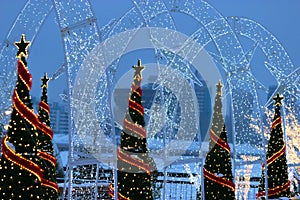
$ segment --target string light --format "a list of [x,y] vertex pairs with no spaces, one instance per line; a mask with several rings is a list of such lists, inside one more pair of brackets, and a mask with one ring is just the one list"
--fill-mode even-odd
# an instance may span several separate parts
[[[118,148],[117,154],[118,162],[117,160],[118,172],[117,170],[118,178],[118,195],[120,199],[153,199],[152,194],[152,190],[151,177],[153,168],[155,164],[153,160],[149,157],[146,140],[146,133],[143,127],[145,126],[144,117],[144,108],[141,103],[142,91],[140,87],[142,78],[142,74],[141,73],[144,68],[141,64],[141,60],[138,60],[138,65],[133,67],[135,71],[132,85],[128,100],[129,104],[128,109],[125,115],[124,124],[124,128],[121,135],[121,144]],[[111,184],[109,188],[109,194],[114,197],[114,189]]]
[[[288,173],[286,155],[285,156],[286,149],[286,145],[284,141],[282,126],[281,115],[280,110],[282,103],[283,98],[278,93],[276,97],[273,97],[274,102],[275,110],[273,121],[271,127],[271,132],[267,150],[267,158],[266,162],[267,166],[268,188],[267,187],[268,193],[268,197],[273,198],[286,197],[290,197],[290,182],[288,179]],[[265,175],[263,171],[259,186],[258,194],[257,192],[256,197],[258,198],[266,195],[265,189]],[[262,168],[264,171],[264,166]]]
[[[235,185],[233,179],[231,163],[230,148],[227,142],[227,138],[225,126],[222,111],[222,85],[221,80],[217,85],[217,90],[215,100],[214,110],[212,123],[210,131],[210,135],[209,152],[207,153],[203,170],[204,179],[204,183],[205,199],[235,199]],[[219,135],[215,134],[218,133]]]
[[19,155],[14,152],[7,144],[7,137],[4,137],[3,141],[2,142],[2,152],[5,157],[5,158],[9,160],[15,164],[20,166],[23,169],[33,174],[41,181],[43,176],[43,171],[38,165],[31,161],[27,159],[26,159]]
[[17,58],[19,58],[18,63],[18,78],[13,95],[12,104],[13,110],[11,114],[11,118],[9,128],[6,135],[2,141],[2,152],[1,165],[2,169],[0,173],[2,183],[1,186],[0,199],[15,199],[16,196],[23,199],[29,199],[35,197],[35,199],[40,199],[41,193],[40,188],[44,173],[43,169],[39,165],[39,159],[37,155],[36,140],[37,133],[36,132],[36,117],[33,111],[31,100],[29,93],[32,83],[32,78],[27,67],[25,56],[27,56],[27,46],[31,43],[25,41],[25,36],[22,34],[21,41],[15,43],[18,48]]
[[[41,77],[42,83],[41,87],[42,89],[41,101],[39,102],[38,117],[39,123],[44,125],[47,129],[38,128],[38,139],[39,143],[38,148],[39,150],[38,155],[41,159],[41,166],[44,171],[44,179],[43,177],[42,182],[43,198],[46,199],[54,199],[53,200],[58,198],[58,185],[56,179],[56,159],[53,154],[54,152],[51,140],[53,135],[48,133],[50,129],[52,133],[50,126],[50,108],[48,104],[47,98],[47,94],[48,82],[50,80],[45,72],[43,79]],[[47,130],[48,132],[43,131]]]
[[[144,23],[141,18],[148,20],[151,25],[158,26],[167,27],[171,29],[175,28],[169,12],[169,8],[173,11],[179,11],[188,14],[198,21],[210,22],[210,26],[205,27],[210,30],[206,33],[205,29],[200,29],[193,36],[200,44],[204,44],[208,43],[210,37],[207,33],[214,33],[211,37],[216,40],[219,48],[225,47],[227,42],[229,44],[231,51],[221,50],[223,59],[227,57],[232,58],[233,61],[242,57],[239,50],[242,49],[235,40],[235,37],[225,20],[219,16],[209,4],[203,3],[197,4],[197,1],[172,1],[165,3],[163,2],[153,3],[146,1],[136,8],[142,11],[149,10],[153,12],[133,12],[136,13],[142,13],[143,17],[134,17],[138,26]],[[62,27],[67,27],[62,34],[68,35],[69,44],[66,48],[72,52],[68,58],[70,66],[79,66],[84,53],[81,53],[82,49],[90,47],[98,37],[89,36],[91,37],[86,39],[88,31],[84,31],[78,36],[78,32],[72,33],[71,28],[67,26],[71,24],[71,21],[67,21],[68,17],[62,17],[67,16],[69,11],[64,11],[65,4],[56,5],[57,12],[62,19],[61,21]],[[125,23],[119,22],[117,27],[107,33],[103,33],[104,37],[107,35],[111,36],[128,28]],[[71,40],[72,37],[81,37],[81,41],[88,41],[86,45],[88,47],[80,46]],[[277,59],[280,55],[285,56],[287,55],[280,48],[276,51],[278,55],[274,55],[273,55],[271,60]],[[75,9],[81,9],[85,7],[87,3],[82,2],[74,5]],[[87,16],[84,14],[79,14],[81,15],[75,16],[76,20],[81,21],[85,21]],[[121,19],[128,20],[133,18],[134,14],[129,12]],[[264,39],[262,41],[263,45],[269,42],[271,46],[275,44],[275,39],[270,40]],[[259,31],[254,31],[254,26],[249,26],[252,27],[248,34],[253,33],[258,37],[266,34],[255,34]],[[75,67],[73,67],[70,71],[72,82],[76,72]],[[229,37],[224,41],[218,37],[225,35]],[[36,12],[32,13],[32,18],[38,19]],[[238,112],[235,112],[234,115],[236,119],[244,114],[238,115]],[[237,131],[237,133],[245,134],[245,131]],[[43,7],[52,7],[46,4],[46,6],[42,6],[41,9],[46,9]],[[198,53],[191,50],[187,53]],[[288,59],[282,59],[281,64]],[[69,18],[73,20],[74,14]],[[279,64],[284,69],[285,65]],[[202,13],[210,13],[210,15],[206,15]],[[236,26],[235,31],[240,30]],[[221,19],[212,21],[211,19]],[[288,63],[287,66],[293,66]],[[237,129],[241,127],[238,124]],[[162,13],[167,13],[164,15],[160,14]],[[224,25],[224,30],[221,29]],[[203,34],[203,37],[198,36]],[[207,22],[202,24],[208,24]],[[248,38],[254,38],[253,36]],[[274,38],[270,37],[267,38]]]

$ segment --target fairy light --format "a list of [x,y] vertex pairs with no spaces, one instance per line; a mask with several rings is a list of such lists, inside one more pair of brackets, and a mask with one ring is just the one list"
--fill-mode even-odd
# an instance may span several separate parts
[[[118,164],[118,195],[120,199],[131,199],[138,196],[143,199],[153,199],[152,194],[152,190],[151,177],[153,168],[155,164],[153,160],[149,157],[148,152],[146,138],[146,133],[144,129],[144,108],[141,103],[142,91],[140,87],[142,78],[142,71],[145,67],[141,65],[141,60],[138,60],[138,66],[133,66],[134,72],[134,78],[128,100],[129,104],[128,109],[125,115],[124,126],[121,137],[121,144],[117,152]],[[114,196],[114,189],[111,184],[109,195]],[[137,111],[139,112],[132,112]]]
[[131,156],[127,154],[119,148],[117,154],[117,155],[120,160],[125,162],[131,165],[143,170],[144,171],[148,174],[151,175],[151,173],[152,167],[148,164],[143,161],[144,160],[139,160],[138,158],[134,158]]
[[38,149],[39,149],[38,155],[41,159],[41,164],[40,164],[44,171],[44,177],[42,180],[43,199],[54,199],[58,198],[58,185],[56,179],[56,159],[53,154],[54,152],[51,139],[52,141],[53,133],[49,135],[49,132],[53,132],[50,127],[50,108],[48,104],[48,100],[47,93],[49,79],[46,73],[41,79],[42,83],[41,87],[42,91],[41,99],[39,103],[38,116],[39,123],[44,125],[45,128],[38,128],[39,133],[38,137],[39,143]]
[[[54,182],[50,181],[46,179],[43,179],[42,182],[42,186],[46,186],[45,187],[53,189],[55,192],[56,193],[58,193],[58,188],[59,190],[58,185],[58,184]],[[52,195],[49,197],[53,197],[51,198],[56,197],[52,194],[54,193],[50,194],[52,193],[46,195]]]
[[[205,2],[195,1],[178,1],[160,2],[142,1],[141,3],[135,2],[136,6],[123,16],[121,20],[114,27],[111,23],[103,33],[104,38],[110,37],[125,30],[135,27],[140,27],[148,22],[151,26],[164,27],[171,29],[175,29],[175,24],[170,14],[170,10],[185,13],[193,17],[194,19],[208,25],[204,28],[200,29],[191,38],[196,39],[199,43],[204,45],[210,42],[210,38],[216,41],[217,47],[222,55],[222,59],[229,58],[233,63],[226,63],[229,69],[234,68],[234,64],[244,66],[246,65],[240,44],[236,41],[236,37],[227,22],[212,6]],[[71,89],[78,68],[74,67],[80,65],[85,54],[95,42],[98,35],[91,33],[94,27],[92,26],[87,30],[76,31],[72,30],[72,24],[79,21],[82,22],[87,21],[92,24],[92,13],[87,11],[89,11],[88,6],[84,1],[74,4],[74,9],[81,10],[83,7],[86,13],[81,13],[77,15],[64,8],[69,5],[65,3],[57,4],[56,7],[58,15],[60,19],[60,26],[63,27],[63,34],[67,36],[65,39],[68,65],[71,66],[68,72],[70,76],[70,87]],[[235,127],[237,134],[243,134],[254,135],[255,131],[236,123]],[[238,112],[242,109],[247,109],[247,104],[240,104],[235,106],[234,118],[237,119],[244,116],[245,112]],[[271,40],[263,38],[261,41],[263,46],[269,44],[276,47],[276,39],[268,36]],[[279,55],[287,55],[281,48],[276,49],[277,55],[269,56],[270,60],[274,59],[278,60]],[[107,54],[116,54],[125,47],[116,42],[114,50]],[[75,154],[81,152],[78,137],[74,137]],[[254,38],[264,34],[257,34],[258,30],[255,30],[255,26],[250,26],[249,32],[256,35],[248,38]],[[104,118],[107,108],[101,108],[101,119],[103,124],[107,123]],[[250,93],[252,94],[253,88],[245,83],[239,88],[251,89]],[[99,84],[106,89],[109,78],[108,78]],[[257,144],[251,140],[249,143],[255,147],[261,148],[261,144]],[[240,84],[233,79],[231,87]],[[136,19],[134,24],[126,24],[132,19]],[[79,45],[78,42],[86,41],[86,45]],[[278,65],[283,66],[282,64],[288,59],[283,59]],[[194,54],[198,53],[190,50],[188,54]],[[228,74],[234,73],[234,70],[228,70]],[[249,76],[240,78],[245,80],[249,79]],[[101,104],[101,106],[106,107],[106,104]],[[75,130],[71,133],[76,135]],[[71,40],[78,37],[78,40]],[[240,61],[240,63],[235,63],[235,61]],[[237,97],[236,100],[242,100]],[[256,117],[254,113],[252,117]],[[238,139],[242,139],[241,135]],[[252,153],[250,149],[248,153]],[[247,94],[247,97],[252,96]],[[247,70],[243,68],[244,72]],[[187,48],[183,50],[188,50]]]
[[[299,149],[300,143],[300,134],[299,136],[300,130],[300,126],[297,117],[294,113],[293,108],[288,107],[285,103],[286,107],[285,105],[284,109],[287,110],[287,115],[284,116],[285,120],[285,131],[287,136],[286,145],[286,151],[289,153],[285,156],[287,156],[287,160],[288,164],[298,164],[300,163],[300,159],[298,155],[297,149]],[[269,131],[269,127],[268,124],[272,124],[272,117],[273,113],[271,109],[265,108],[265,114],[267,117],[267,122],[263,127],[264,132],[264,136],[268,141],[270,137]],[[258,126],[254,126],[253,124],[250,124],[260,135],[261,133],[262,128]],[[251,119],[252,122],[255,119]]]
[[250,181],[252,171],[254,166],[254,164],[252,164],[252,162],[257,160],[261,157],[260,156],[244,155],[240,155],[241,159],[248,164],[239,167],[236,171],[237,176],[235,186],[236,184],[237,192],[237,199],[241,198],[245,199],[249,198],[249,194],[251,187],[251,179]]
[[45,152],[38,152],[38,156],[39,156],[43,159],[48,161],[53,167],[56,167],[56,158],[52,155],[49,154]]
[[124,129],[127,129],[132,132],[132,133],[137,135],[142,138],[146,138],[146,133],[145,129],[141,126],[135,123],[130,122],[128,119],[124,119]]
[[53,133],[52,129],[39,121],[38,117],[35,114],[32,109],[30,109],[24,104],[22,100],[20,100],[18,93],[15,91],[14,90],[13,101],[14,99],[13,104],[14,109],[18,110],[18,111],[24,119],[34,127],[34,129],[38,129],[41,130],[50,137],[52,138],[53,137]]
[[286,140],[287,150],[287,160],[288,164],[299,164],[300,162],[299,152],[300,140],[300,125],[296,115],[292,113],[294,113],[293,109],[295,109],[296,108],[291,108],[286,106],[284,109],[288,112],[285,113],[288,113],[284,116],[285,120],[285,128],[286,136],[287,142]]
[[230,154],[230,148],[228,144],[228,143],[221,139],[220,138],[211,128],[210,130],[210,137],[213,142],[217,145],[224,149]]
[[27,49],[30,43],[25,40],[25,35],[21,35],[21,42],[16,42],[15,44],[18,48],[17,56],[18,60],[18,77],[12,99],[13,109],[7,134],[2,141],[2,153],[1,166],[2,170],[0,172],[1,187],[0,198],[3,199],[15,199],[15,197],[22,199],[31,199],[29,198],[41,199],[42,194],[41,191],[41,182],[43,179],[43,169],[38,165],[40,160],[37,155],[37,135],[36,130],[37,122],[37,118],[33,111],[31,100],[29,93],[32,83],[32,78],[27,67],[27,62],[25,57],[27,57]]
[[3,149],[2,147],[2,152],[5,158],[9,160],[13,163],[19,166],[29,172],[33,174],[41,181],[43,176],[43,171],[38,165],[31,161],[26,159],[21,156],[17,154],[7,145],[7,141],[8,137],[7,136],[3,139],[2,143]]
[[[282,98],[278,92],[276,96],[277,97],[273,97],[275,109],[273,121],[271,125],[271,132],[267,150],[267,158],[266,162],[267,166],[268,188],[268,197],[273,198],[286,197],[290,197],[290,182],[288,179],[288,170],[286,156],[285,154],[286,150],[286,145],[284,139],[282,127],[282,123],[280,110],[282,103],[283,96]],[[266,195],[265,188],[265,183],[264,174],[263,172],[259,187],[259,190],[256,196],[258,198]]]
[[[204,183],[205,199],[220,199],[224,198],[229,199],[235,199],[235,185],[233,181],[233,178],[231,165],[230,150],[229,146],[227,142],[227,136],[223,117],[222,110],[222,100],[221,102],[222,94],[222,85],[221,81],[216,85],[217,87],[212,124],[210,130],[210,137],[209,152],[207,153],[203,170],[204,178]],[[219,135],[215,134],[218,133]]]

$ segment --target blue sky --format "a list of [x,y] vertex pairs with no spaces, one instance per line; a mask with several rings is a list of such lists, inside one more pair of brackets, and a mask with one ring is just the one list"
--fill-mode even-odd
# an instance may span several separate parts
[[[207,0],[207,2],[213,6],[224,16],[243,16],[254,20],[260,23],[276,36],[286,49],[296,67],[300,66],[300,27],[298,21],[300,18],[300,1],[294,0],[236,0]],[[59,29],[56,22],[54,11],[48,18],[37,37],[35,43],[31,46],[28,65],[33,76],[33,82],[32,95],[36,96],[40,96],[40,77],[46,72],[51,75],[63,62],[64,57],[62,47]],[[123,16],[133,5],[132,1],[128,0],[111,0],[107,1],[91,0],[91,3],[96,14],[99,26],[101,27],[108,23],[113,18],[117,19]],[[19,12],[24,7],[24,1],[10,0],[2,0],[0,10],[0,42],[4,41],[8,32]],[[50,84],[49,88],[50,100],[56,100],[64,87],[61,87],[64,77],[61,77],[60,79]],[[131,62],[129,65],[136,64]]]

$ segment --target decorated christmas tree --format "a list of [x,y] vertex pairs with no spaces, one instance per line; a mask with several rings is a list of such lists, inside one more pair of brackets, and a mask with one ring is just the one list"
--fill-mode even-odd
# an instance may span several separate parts
[[50,109],[48,104],[47,93],[48,83],[49,79],[46,73],[42,79],[42,93],[41,100],[39,104],[38,117],[41,123],[45,124],[49,129],[45,130],[39,130],[38,135],[38,154],[41,159],[41,167],[44,171],[44,176],[42,180],[43,199],[52,200],[58,199],[58,186],[56,180],[56,158],[54,157],[54,153],[52,141],[53,134],[49,131],[50,127]]
[[[118,185],[118,199],[142,200],[149,200],[153,199],[152,194],[152,171],[155,166],[153,159],[149,157],[146,138],[146,132],[144,128],[145,124],[144,119],[144,108],[142,105],[142,88],[141,90],[142,71],[144,67],[139,59],[137,66],[133,66],[134,71],[134,76],[128,101],[128,109],[125,116],[122,133],[121,134],[121,143],[118,149],[117,156],[117,165],[118,169],[117,173]],[[114,197],[114,189],[111,184],[110,189],[110,195]]]
[[[268,189],[268,198],[275,199],[281,197],[290,197],[290,182],[288,179],[288,171],[286,155],[286,145],[284,139],[282,128],[282,121],[281,117],[280,110],[282,103],[283,98],[278,93],[277,96],[273,97],[275,109],[275,112],[271,128],[271,132],[269,142],[268,142],[266,163],[267,165]],[[264,178],[264,174],[262,174],[261,182],[259,188],[259,190],[256,196],[259,198],[266,195],[265,190]]]
[[258,193],[256,194],[256,198],[259,199],[264,199],[265,195],[265,186],[266,188],[265,183],[265,166],[266,165],[262,164],[262,172],[259,185],[258,187],[259,189],[258,188]]
[[2,141],[2,153],[0,169],[0,199],[6,200],[9,199],[42,199],[41,181],[43,177],[43,171],[39,165],[40,161],[38,154],[37,143],[37,128],[43,128],[33,110],[31,99],[29,92],[31,88],[32,82],[31,75],[27,67],[26,56],[27,58],[27,49],[31,42],[26,41],[23,34],[20,42],[14,43],[18,47],[17,58],[19,58],[17,67],[18,71],[18,76],[15,88],[13,92],[12,106],[13,110],[11,116],[8,129],[7,134]]
[[215,99],[214,111],[213,115],[212,124],[210,130],[210,136],[209,151],[207,154],[205,162],[203,171],[204,175],[204,183],[205,199],[208,200],[222,199],[227,200],[235,199],[235,186],[233,182],[232,167],[231,163],[230,150],[227,140],[226,130],[222,113],[222,85],[220,81],[217,85],[217,93]]

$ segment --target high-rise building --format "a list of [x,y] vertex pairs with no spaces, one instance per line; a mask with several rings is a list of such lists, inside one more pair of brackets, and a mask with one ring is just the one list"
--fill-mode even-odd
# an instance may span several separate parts
[[[203,141],[207,133],[210,123],[212,110],[211,105],[209,90],[204,80],[201,80],[202,86],[196,85],[194,87],[198,105],[199,115],[199,130],[195,137],[197,141],[200,137]],[[121,126],[124,116],[115,114],[117,113],[125,113],[127,106],[127,102],[128,94],[130,89],[126,88],[116,88],[113,96],[114,104],[113,109],[115,113],[114,118]],[[156,90],[154,90],[153,84],[146,84],[142,86],[143,96],[142,103],[145,109],[145,113],[146,113],[145,117],[146,125],[150,117],[147,114],[148,110],[150,109],[155,97]],[[180,110],[176,113],[180,115]]]
[[209,92],[209,89],[206,84],[205,80],[200,80],[200,81],[202,84],[202,86],[196,85],[194,86],[195,90],[195,93],[198,101],[199,115],[199,134],[197,139],[201,139],[202,142],[206,137],[210,124],[212,114],[212,110],[211,99]]
[[51,109],[50,108],[50,112],[51,126],[55,134],[68,134],[69,130],[68,119],[68,107],[64,104],[56,102],[50,102],[49,105]]
[[[55,135],[56,134],[68,134],[69,127],[68,122],[68,107],[66,103],[64,102],[49,102],[50,112],[51,127]],[[34,106],[34,109],[36,110],[38,109],[38,105],[39,99],[35,97],[32,97],[32,101]]]

